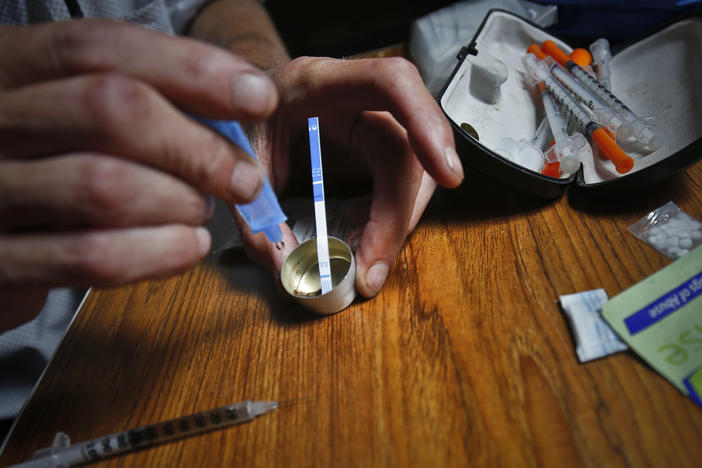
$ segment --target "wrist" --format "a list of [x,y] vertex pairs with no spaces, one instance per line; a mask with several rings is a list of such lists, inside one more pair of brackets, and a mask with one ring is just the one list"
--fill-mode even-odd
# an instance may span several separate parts
[[245,58],[249,62],[263,70],[270,70],[290,61],[287,51],[265,37],[251,35],[234,38],[223,46],[235,54]]
[[189,31],[190,36],[221,46],[246,59],[253,64],[265,70],[271,69],[289,61],[289,55],[282,41],[264,7],[257,0],[217,0],[206,6],[194,20]]

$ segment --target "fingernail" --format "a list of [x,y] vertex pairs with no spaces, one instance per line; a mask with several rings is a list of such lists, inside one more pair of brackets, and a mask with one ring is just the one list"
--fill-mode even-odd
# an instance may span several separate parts
[[250,72],[246,72],[235,77],[233,82],[232,97],[234,107],[256,114],[263,113],[271,110],[275,102],[275,89],[272,83],[262,75]]
[[378,262],[369,269],[366,274],[366,282],[368,286],[373,292],[374,295],[378,293],[382,287],[387,277],[389,270],[389,265],[382,262]]
[[215,199],[214,197],[210,195],[206,195],[205,200],[206,205],[205,206],[205,219],[208,220],[213,216],[215,208]]
[[454,148],[452,147],[447,147],[445,150],[445,156],[447,164],[452,171],[462,179],[464,178],[464,174],[462,166],[459,158]]
[[239,202],[247,202],[252,200],[258,192],[262,182],[261,176],[258,167],[252,162],[245,159],[241,159],[235,164],[231,178],[230,189]]
[[211,246],[211,237],[209,232],[206,228],[202,227],[197,227],[195,231],[197,236],[198,248],[199,254],[203,257],[208,254]]

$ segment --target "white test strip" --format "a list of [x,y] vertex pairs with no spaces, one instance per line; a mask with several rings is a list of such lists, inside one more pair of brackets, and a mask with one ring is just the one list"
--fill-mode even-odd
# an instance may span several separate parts
[[327,225],[326,218],[322,167],[318,117],[313,117],[308,119],[308,126],[312,174],[313,192],[316,228],[317,235],[316,237],[319,271],[322,295],[332,290],[332,282],[328,246]]

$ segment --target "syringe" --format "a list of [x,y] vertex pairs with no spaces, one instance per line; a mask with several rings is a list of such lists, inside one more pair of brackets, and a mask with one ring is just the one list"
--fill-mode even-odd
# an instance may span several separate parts
[[[524,139],[516,140],[510,137],[503,137],[494,151],[509,160],[521,166],[536,172],[540,171],[544,174],[553,176],[553,174],[543,172],[544,162],[544,154],[542,149],[545,145],[547,140],[551,138],[551,133],[547,119],[544,118],[537,128],[535,134],[530,141]],[[557,173],[554,177],[558,177]]]
[[[592,159],[592,149],[583,135],[577,131],[572,136],[568,136],[567,125],[558,109],[552,95],[543,82],[539,82],[538,86],[542,96],[542,100],[549,125],[555,141],[554,145],[545,152],[545,169],[544,174],[558,177],[561,171],[567,175],[577,171],[583,158]],[[538,46],[533,44],[527,48],[527,52],[542,60],[547,58]]]
[[543,118],[539,125],[538,125],[534,135],[528,143],[533,146],[542,150],[552,136],[549,124],[547,118]]
[[589,47],[596,69],[598,79],[607,89],[611,89],[610,65],[609,64],[611,57],[610,45],[606,38],[599,38],[590,45]]
[[542,82],[557,100],[568,110],[576,121],[588,134],[598,146],[604,156],[612,162],[619,173],[627,173],[633,166],[634,162],[632,158],[626,155],[623,151],[599,124],[591,120],[590,116],[579,105],[573,96],[551,74],[549,65],[532,54],[528,52],[524,58],[524,64],[528,73],[536,80]]
[[544,89],[542,91],[542,100],[547,117],[555,142],[553,146],[546,151],[545,156],[546,163],[560,162],[559,169],[566,174],[571,174],[579,169],[581,161],[585,158],[592,159],[592,151],[590,146],[584,136],[580,132],[575,132],[569,136],[567,132],[567,126],[556,106],[551,91]]
[[[537,128],[535,135],[530,142],[534,145],[537,145],[540,149],[546,146],[547,141],[552,142],[553,140],[552,136],[553,136],[547,117],[544,117]],[[560,177],[560,161],[551,162],[547,161],[543,151],[541,153],[544,158],[544,162],[541,174],[556,178]]]
[[256,417],[273,411],[279,407],[277,401],[250,401],[250,400],[149,425],[70,445],[70,438],[60,431],[56,436],[52,446],[35,452],[32,460],[15,465],[9,468],[61,468],[99,460],[215,429],[250,421]]
[[[287,219],[280,206],[276,196],[266,177],[262,174],[263,184],[258,197],[248,204],[234,205],[253,233],[264,232],[269,241],[276,243],[282,240],[282,234],[279,225]],[[221,121],[208,119],[197,116],[192,116],[198,121],[220,133],[249,154],[256,161],[256,155],[251,146],[239,123],[235,121]]]
[[616,130],[617,138],[623,140],[633,137],[642,145],[647,147],[653,152],[662,146],[662,140],[652,130],[653,118],[640,118],[622,102],[607,88],[573,61],[551,40],[547,40],[542,45],[542,50],[556,60],[560,65],[564,67],[580,82],[604,103],[615,111],[621,111],[627,125],[618,126]]
[[582,102],[587,107],[593,111],[595,121],[600,124],[608,128],[615,134],[622,126],[627,124],[626,118],[623,111],[616,111],[555,62],[553,58],[546,55],[537,45],[533,44],[526,50],[541,60],[547,70],[569,91]]
[[554,60],[551,56],[546,56],[542,60],[548,67],[551,74],[555,77],[573,94],[586,106],[593,111],[593,120],[609,129],[615,136],[618,141],[627,141],[632,133],[636,132],[640,122],[628,120],[628,116],[624,110],[615,108],[609,105],[558,64]]

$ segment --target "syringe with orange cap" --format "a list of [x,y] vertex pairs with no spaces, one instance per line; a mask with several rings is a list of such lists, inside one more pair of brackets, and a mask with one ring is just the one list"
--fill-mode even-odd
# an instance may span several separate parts
[[558,162],[560,171],[566,174],[571,174],[579,169],[581,161],[585,158],[592,158],[592,150],[589,144],[583,135],[578,132],[568,135],[566,122],[561,115],[558,109],[551,92],[547,89],[543,83],[539,83],[541,90],[543,103],[549,125],[555,141],[554,145],[549,148],[545,153],[545,167],[549,167],[549,165]]
[[[567,124],[560,112],[552,95],[543,82],[539,82],[538,87],[540,91],[548,125],[554,138],[554,143],[544,154],[545,163],[542,174],[554,177],[559,177],[561,173],[570,174],[577,171],[583,158],[592,158],[593,154],[590,146],[584,136],[578,132],[568,135]],[[581,49],[575,49],[570,58],[584,65],[590,60],[589,53]],[[532,45],[528,48],[528,52],[532,53],[542,60],[545,56],[537,45]]]
[[569,91],[588,108],[593,111],[593,120],[610,130],[613,136],[619,134],[621,128],[630,124],[623,110],[617,110],[610,106],[598,96],[557,63],[552,57],[545,54],[538,45],[533,44],[526,50],[533,54],[545,63],[550,73]]
[[541,47],[543,52],[552,57],[581,83],[603,102],[615,111],[620,111],[626,123],[618,125],[616,129],[612,128],[616,133],[618,139],[626,140],[632,137],[638,141],[642,146],[647,147],[653,152],[662,146],[662,140],[652,129],[655,120],[651,117],[640,118],[608,89],[594,77],[588,73],[576,63],[551,40],[546,40]]
[[[524,64],[528,73],[536,80],[543,83],[557,101],[559,101],[575,120],[587,133],[598,146],[602,154],[614,164],[616,171],[622,174],[629,172],[634,164],[634,160],[625,153],[599,124],[593,121],[585,109],[581,108],[575,97],[551,74],[549,65],[532,53],[527,53],[524,59]],[[535,48],[529,48],[531,52]]]

